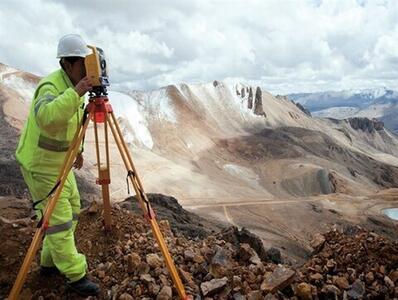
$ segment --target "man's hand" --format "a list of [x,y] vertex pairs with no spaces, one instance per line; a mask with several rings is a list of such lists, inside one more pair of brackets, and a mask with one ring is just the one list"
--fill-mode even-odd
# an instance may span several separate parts
[[84,77],[84,78],[80,80],[74,88],[78,95],[81,97],[87,92],[91,90],[92,88],[91,82],[90,81],[88,77]]
[[78,154],[75,161],[73,165],[74,168],[80,170],[82,168],[83,164],[84,161],[83,156],[82,154]]

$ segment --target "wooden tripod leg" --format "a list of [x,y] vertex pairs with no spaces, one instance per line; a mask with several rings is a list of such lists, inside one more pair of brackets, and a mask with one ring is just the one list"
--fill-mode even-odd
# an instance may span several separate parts
[[[109,158],[109,152],[107,123],[105,120],[104,124],[105,146],[106,164],[104,165],[101,164],[99,145],[98,131],[97,122],[94,117],[94,126],[95,140],[96,152],[97,160],[98,174],[97,184],[101,185],[103,202],[104,218],[104,224],[105,230],[111,230],[112,223],[111,218],[111,212],[110,197],[109,188],[110,181]],[[107,118],[107,114],[105,112],[105,118]]]
[[105,139],[105,149],[106,163],[105,168],[101,168],[100,179],[102,176],[103,183],[102,188],[103,188],[102,192],[103,196],[103,203],[105,228],[106,230],[110,230],[112,225],[111,216],[110,193],[109,194],[110,174],[109,152],[108,133],[108,124],[106,120],[107,118],[107,113],[105,113],[104,131]]
[[68,150],[61,171],[58,176],[59,185],[55,191],[55,193],[49,197],[42,220],[42,226],[36,229],[36,231],[22,265],[19,271],[15,282],[8,297],[9,300],[16,300],[26,279],[28,271],[40,245],[43,237],[48,226],[49,220],[62,190],[68,175],[72,167],[77,154],[85,132],[87,128],[90,118],[89,116],[83,126],[78,129]]
[[[112,225],[111,214],[110,196],[109,193],[109,183],[101,183],[102,187],[103,207],[104,222],[104,226],[107,231],[111,230]],[[110,175],[109,174],[109,169],[104,166],[102,166],[99,175],[99,181],[102,182],[109,182]]]
[[124,140],[116,119],[112,111],[108,114],[112,117],[107,119],[107,120],[112,132],[119,150],[128,172],[133,171],[129,176],[135,190],[138,201],[146,216],[147,216],[152,228],[152,231],[159,245],[167,267],[177,290],[180,297],[182,300],[188,299],[186,295],[185,290],[167,246],[156,220],[153,214],[152,209],[146,196],[131,157],[127,146]]

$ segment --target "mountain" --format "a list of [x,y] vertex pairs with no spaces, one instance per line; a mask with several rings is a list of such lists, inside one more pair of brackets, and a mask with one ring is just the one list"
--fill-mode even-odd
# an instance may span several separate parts
[[[362,117],[357,117],[345,120],[313,118],[301,105],[296,105],[287,97],[273,95],[259,87],[239,82],[214,81],[201,84],[174,84],[151,91],[109,91],[109,99],[128,145],[146,192],[165,194],[177,198],[182,207],[205,218],[250,229],[259,236],[267,247],[277,247],[293,261],[299,262],[310,253],[309,241],[315,230],[328,230],[331,225],[352,223],[381,228],[389,221],[380,214],[380,208],[397,205],[393,197],[389,203],[377,193],[382,190],[398,187],[398,138],[379,121]],[[0,188],[5,197],[25,197],[26,191],[13,155],[20,130],[26,118],[34,88],[39,78],[31,74],[0,65],[0,103],[3,115],[1,119],[1,156]],[[95,152],[92,123],[88,129],[85,141],[85,164],[83,170],[76,172],[83,201],[98,199],[98,188],[93,184],[97,175],[97,162]],[[119,202],[127,198],[126,171],[112,137],[110,143],[111,165],[111,185],[110,190],[112,201]]]
[[350,90],[331,92],[303,93],[299,93],[287,95],[290,99],[303,105],[315,116],[319,117],[328,118],[343,119],[351,117],[359,117],[376,118],[385,123],[385,126],[394,132],[398,132],[398,120],[397,116],[398,108],[398,92],[385,88],[373,88],[375,89]]

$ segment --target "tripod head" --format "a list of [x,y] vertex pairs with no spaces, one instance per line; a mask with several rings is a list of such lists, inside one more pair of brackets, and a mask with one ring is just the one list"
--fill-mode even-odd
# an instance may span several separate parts
[[90,97],[99,97],[102,95],[107,95],[106,87],[109,86],[109,83],[107,71],[107,65],[104,52],[101,48],[93,46],[88,45],[87,47],[91,49],[93,52],[85,57],[85,64],[87,77],[90,79],[93,89],[90,93]]

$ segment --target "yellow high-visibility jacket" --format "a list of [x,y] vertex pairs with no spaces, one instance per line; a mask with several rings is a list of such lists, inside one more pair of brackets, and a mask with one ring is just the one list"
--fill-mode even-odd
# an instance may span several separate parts
[[16,152],[16,159],[26,171],[55,175],[59,173],[69,146],[78,127],[81,123],[84,111],[84,96],[80,98],[74,89],[73,85],[64,70],[59,69],[41,80],[35,92],[27,121],[22,132]]

